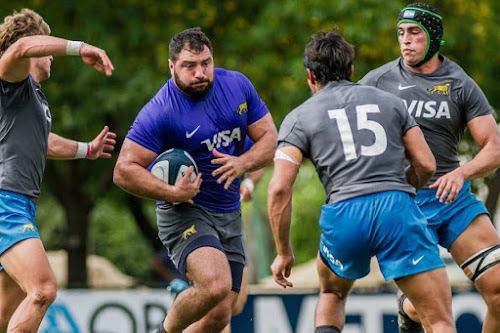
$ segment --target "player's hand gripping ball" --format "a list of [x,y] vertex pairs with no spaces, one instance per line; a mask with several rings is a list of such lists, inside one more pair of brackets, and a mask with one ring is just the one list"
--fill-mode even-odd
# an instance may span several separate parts
[[177,148],[173,148],[164,152],[157,157],[154,162],[151,169],[151,173],[155,176],[171,185],[175,185],[176,181],[184,176],[190,166],[193,166],[195,170],[190,177],[190,181],[193,182],[198,174],[198,168],[196,162],[188,152],[182,149]]

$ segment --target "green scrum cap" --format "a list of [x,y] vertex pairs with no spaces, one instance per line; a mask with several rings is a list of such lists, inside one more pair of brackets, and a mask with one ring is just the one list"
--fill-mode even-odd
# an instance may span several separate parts
[[427,45],[427,49],[421,61],[412,67],[418,67],[429,61],[432,58],[439,52],[440,46],[444,44],[443,38],[443,25],[442,18],[436,9],[430,5],[423,3],[413,3],[406,6],[400,13],[398,17],[397,28],[402,23],[408,22],[417,24],[426,32],[428,41]]

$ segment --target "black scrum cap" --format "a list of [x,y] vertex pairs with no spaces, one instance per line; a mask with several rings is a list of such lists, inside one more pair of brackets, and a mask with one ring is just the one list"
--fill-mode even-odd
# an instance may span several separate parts
[[397,24],[398,28],[401,23],[408,22],[417,24],[427,33],[428,42],[427,49],[421,61],[413,67],[418,67],[427,62],[439,52],[440,46],[445,42],[442,41],[443,33],[443,25],[442,18],[436,9],[430,5],[423,3],[413,3],[406,6],[399,14]]

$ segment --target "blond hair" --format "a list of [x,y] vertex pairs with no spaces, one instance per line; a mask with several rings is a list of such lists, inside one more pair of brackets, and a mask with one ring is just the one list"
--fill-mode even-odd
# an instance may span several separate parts
[[4,22],[0,26],[0,58],[7,49],[19,39],[23,37],[37,35],[50,35],[51,30],[49,26],[38,13],[30,9],[25,8],[18,12],[14,11],[12,15],[5,17]]

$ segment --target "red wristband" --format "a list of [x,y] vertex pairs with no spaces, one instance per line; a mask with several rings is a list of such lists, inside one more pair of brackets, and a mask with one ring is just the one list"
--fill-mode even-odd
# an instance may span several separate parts
[[89,142],[87,142],[87,152],[85,158],[86,158],[90,155],[91,151],[91,143]]

